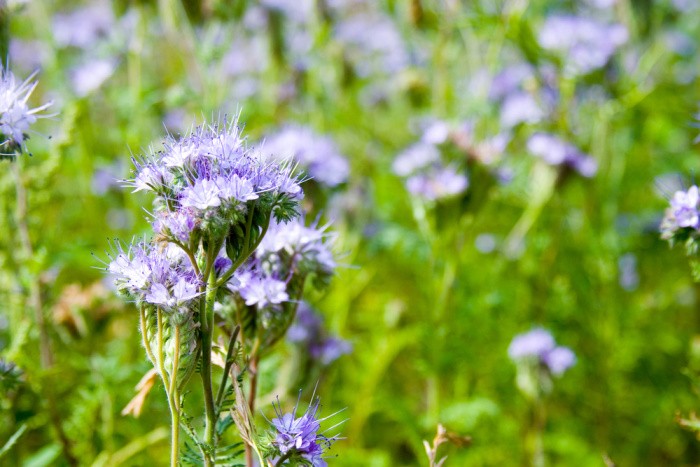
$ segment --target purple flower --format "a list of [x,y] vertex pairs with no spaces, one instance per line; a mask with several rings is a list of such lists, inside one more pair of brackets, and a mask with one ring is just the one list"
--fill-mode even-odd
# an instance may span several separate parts
[[337,438],[333,437],[327,437],[318,433],[322,419],[317,419],[320,401],[317,397],[307,409],[303,415],[297,418],[298,401],[291,413],[283,413],[279,401],[274,406],[276,417],[271,422],[274,428],[275,439],[271,442],[281,456],[287,456],[291,461],[300,458],[314,467],[326,467],[327,463],[322,457],[324,453]]
[[440,160],[440,152],[434,144],[418,143],[409,147],[397,156],[392,165],[392,169],[395,174],[403,177],[411,175],[424,168],[439,162]]
[[[330,249],[334,237],[325,232],[327,225],[318,229],[315,225],[305,226],[302,218],[297,218],[284,224],[272,222],[266,235],[261,242],[256,255],[260,258],[277,263],[283,263],[294,272],[302,270],[307,273],[312,271],[319,275],[326,276],[332,275],[337,265]],[[290,259],[288,261],[280,258],[281,254]]]
[[489,97],[494,100],[501,100],[514,93],[522,90],[523,84],[525,81],[530,79],[534,76],[534,72],[531,66],[525,63],[521,63],[506,68],[496,75],[491,83]]
[[156,245],[140,242],[130,246],[126,252],[120,244],[115,244],[115,252],[109,256],[111,261],[108,265],[107,270],[113,276],[115,284],[118,290],[138,302],[143,301],[173,310],[197,295],[198,280],[191,266],[178,247],[167,248],[163,250]]
[[554,166],[567,165],[586,177],[592,177],[597,171],[597,162],[592,157],[585,154],[571,144],[564,141],[553,135],[542,133],[536,133],[530,137],[527,143],[528,150],[534,155],[540,158],[549,164]]
[[698,202],[700,199],[698,187],[693,185],[686,192],[682,191],[676,191],[671,201],[671,205],[673,216],[678,227],[691,227],[697,229],[700,227],[700,220],[698,210]]
[[22,84],[17,82],[12,72],[7,69],[0,67],[0,139],[0,146],[7,145],[21,147],[26,139],[26,133],[40,116],[38,114],[50,106],[50,102],[31,110],[27,104],[27,101],[37,84],[33,79],[37,73],[31,74]]
[[508,349],[508,355],[514,361],[533,361],[547,368],[551,374],[558,376],[564,373],[564,371],[575,364],[576,360],[575,354],[568,347],[557,346],[555,340],[549,332],[541,328],[536,328],[528,332],[515,336],[512,341]]
[[222,200],[236,200],[243,203],[259,198],[255,192],[252,183],[248,180],[240,177],[235,173],[228,177],[220,176],[216,178],[216,183],[220,190],[219,195]]
[[619,277],[618,282],[623,289],[627,291],[634,291],[639,285],[639,276],[636,256],[632,253],[628,253],[621,256],[618,260]]
[[402,38],[394,23],[390,18],[377,15],[358,13],[343,21],[336,27],[335,36],[338,41],[345,46],[348,57],[355,66],[358,74],[362,77],[368,77],[372,75],[394,75],[408,66],[409,62],[409,56]]
[[327,337],[327,338],[318,343],[310,345],[310,354],[313,358],[318,360],[322,365],[327,366],[342,356],[352,352],[352,344],[346,340],[336,337]]
[[93,46],[96,40],[107,35],[114,27],[114,18],[112,10],[108,2],[96,2],[90,5],[72,12],[56,14],[53,20],[53,34],[57,45],[61,47],[72,46],[82,48],[87,48]]
[[329,365],[343,355],[348,354],[352,351],[352,345],[346,340],[333,336],[329,336],[324,328],[321,316],[317,313],[305,302],[301,302],[298,307],[294,323],[290,327],[287,333],[287,339],[291,342],[304,345],[312,358],[318,361],[324,366]]
[[439,145],[445,143],[450,136],[451,128],[448,122],[441,120],[434,120],[427,125],[422,134],[421,141],[430,145]]
[[556,346],[555,341],[551,334],[547,331],[541,328],[536,328],[527,333],[518,335],[513,339],[509,347],[508,352],[511,359],[515,360],[532,356],[540,356],[552,350]]
[[564,373],[565,371],[576,363],[576,357],[572,350],[566,347],[555,347],[555,348],[541,356],[543,362],[549,369],[553,375],[558,376]]
[[71,82],[73,89],[77,96],[84,97],[96,90],[107,80],[112,76],[116,68],[116,61],[109,59],[99,59],[90,61],[72,70],[71,75]]
[[173,182],[174,178],[173,174],[164,167],[153,164],[147,164],[141,165],[134,161],[137,169],[137,174],[133,181],[129,181],[126,183],[135,189],[131,192],[136,192],[144,190],[149,191],[162,192]]
[[451,167],[445,167],[430,170],[426,173],[418,174],[411,177],[406,180],[406,184],[408,191],[412,194],[430,201],[435,201],[447,198],[461,194],[467,189],[469,184],[466,176],[458,173]]
[[246,283],[238,289],[247,306],[257,305],[258,308],[263,308],[272,304],[278,304],[290,300],[286,290],[286,283],[282,281],[269,277],[264,277],[257,275],[253,275]]
[[158,233],[169,236],[174,240],[182,243],[186,245],[189,244],[190,237],[197,225],[197,219],[192,210],[184,208],[175,212],[163,211],[159,212],[153,224],[154,230]]
[[507,96],[501,106],[501,112],[500,116],[501,124],[506,128],[511,128],[521,123],[536,123],[540,121],[545,117],[545,113],[535,99],[529,94],[525,92],[517,92]]
[[221,205],[221,200],[220,198],[221,190],[215,182],[206,179],[196,180],[194,186],[186,187],[183,191],[183,198],[179,201],[183,207],[192,207],[200,210],[204,210],[208,208],[217,207]]
[[604,66],[620,46],[628,40],[628,33],[626,28],[620,24],[607,25],[588,18],[562,15],[556,15],[548,18],[542,27],[538,38],[540,45],[546,49],[558,52],[564,57],[566,70],[570,73],[576,75],[586,74]]
[[345,182],[348,178],[350,167],[345,157],[340,154],[338,149],[331,138],[319,135],[308,128],[291,124],[267,138],[261,148],[265,153],[269,153],[282,160],[291,157],[302,166],[307,168],[309,175],[320,183],[329,187],[333,187]]

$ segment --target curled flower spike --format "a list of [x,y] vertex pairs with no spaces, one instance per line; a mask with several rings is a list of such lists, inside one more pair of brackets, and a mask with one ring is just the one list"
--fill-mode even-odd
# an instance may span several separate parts
[[326,467],[327,464],[323,457],[324,454],[338,438],[337,436],[328,437],[318,433],[321,422],[335,415],[338,412],[319,420],[318,415],[320,399],[316,398],[309,406],[304,414],[297,418],[299,399],[291,413],[283,413],[279,400],[273,405],[276,416],[271,422],[274,428],[274,438],[271,443],[274,459],[272,465],[296,465],[293,461],[300,461],[315,467]]

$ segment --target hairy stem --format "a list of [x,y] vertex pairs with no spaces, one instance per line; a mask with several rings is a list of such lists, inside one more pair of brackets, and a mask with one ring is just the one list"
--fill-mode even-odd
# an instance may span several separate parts
[[154,355],[147,337],[147,326],[145,312],[145,306],[141,304],[140,309],[140,324],[142,339],[142,343],[146,351],[148,357],[154,366],[157,367],[157,361]]
[[[213,310],[216,293],[216,275],[212,268],[207,267],[208,277],[205,296],[205,304],[204,308],[200,314],[201,336],[202,342],[202,362],[201,373],[205,403],[205,414],[206,418],[204,442],[213,448],[215,447],[215,437],[216,413],[212,387],[211,364],[211,357],[213,326]],[[213,465],[213,460],[205,455],[205,466]],[[213,260],[209,254],[208,263],[213,263]]]
[[[251,359],[248,366],[248,370],[251,376],[250,383],[250,390],[248,400],[250,413],[253,414],[255,409],[255,401],[257,389],[258,368],[257,368],[259,357],[257,353],[257,350],[259,339],[256,339],[256,342]],[[253,467],[253,455],[252,448],[247,442],[245,446],[246,463],[247,467]]]
[[180,345],[180,330],[179,326],[174,326],[174,338],[173,343],[174,347],[170,386],[168,393],[169,405],[171,413],[171,467],[177,467],[179,455],[179,430],[180,416],[179,397],[177,381],[177,376],[179,367]]
[[216,400],[217,414],[221,409],[221,405],[226,392],[227,381],[229,372],[233,362],[233,354],[235,346],[241,327],[240,324],[235,327],[230,340],[227,352],[221,384],[220,384]]
[[163,348],[164,344],[163,333],[163,320],[162,313],[160,308],[156,308],[157,318],[157,351],[156,355],[158,370],[160,374],[163,381],[165,390],[167,395],[170,382],[168,375],[165,369],[164,360]]

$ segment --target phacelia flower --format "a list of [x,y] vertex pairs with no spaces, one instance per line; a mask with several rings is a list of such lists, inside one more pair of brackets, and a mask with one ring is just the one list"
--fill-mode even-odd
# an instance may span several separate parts
[[41,118],[40,112],[51,106],[50,102],[30,110],[27,101],[37,85],[37,81],[32,81],[37,73],[31,74],[22,84],[17,82],[12,72],[7,69],[0,67],[0,145],[3,153],[9,150],[21,149],[28,136],[26,134],[32,124],[36,122],[37,118]]
[[84,97],[101,87],[114,73],[116,69],[116,61],[112,59],[97,59],[86,62],[71,71],[71,81],[72,87],[77,96]]
[[338,437],[328,437],[318,433],[321,422],[330,417],[319,419],[318,414],[320,401],[317,397],[309,406],[304,414],[297,418],[298,401],[291,413],[283,413],[279,401],[274,406],[276,417],[271,422],[274,429],[274,438],[271,444],[275,451],[277,459],[288,458],[282,465],[298,465],[294,463],[301,461],[315,467],[326,467],[327,464],[323,457],[324,454]]
[[686,192],[682,191],[677,191],[674,195],[671,201],[671,207],[673,211],[673,216],[678,226],[682,228],[686,227],[699,228],[700,216],[698,212],[698,203],[700,199],[698,187],[693,185]]
[[299,344],[304,345],[311,358],[319,362],[322,366],[327,366],[342,356],[352,351],[352,345],[346,340],[333,336],[329,336],[327,331],[324,329],[322,317],[317,313],[305,302],[301,302],[298,307],[296,317],[294,322],[288,331],[287,336],[288,341]]
[[309,176],[320,183],[329,187],[333,187],[345,182],[348,177],[350,168],[346,158],[341,155],[337,147],[331,138],[317,134],[309,128],[295,125],[290,125],[267,137],[260,149],[266,153],[271,153],[281,158],[291,157],[307,170]]
[[555,340],[549,332],[541,328],[536,328],[528,332],[515,336],[512,341],[508,349],[508,354],[511,359],[516,362],[525,361],[532,361],[548,369],[550,373],[557,376],[563,374],[567,369],[575,364],[576,360],[575,354],[568,347],[557,346]]
[[562,140],[556,136],[544,133],[537,133],[530,137],[527,143],[527,147],[530,152],[550,165],[557,166],[565,165],[575,170],[584,177],[591,177],[595,175],[598,167],[595,159],[581,151],[575,146]]
[[561,54],[565,62],[565,70],[574,75],[580,75],[589,73],[604,66],[614,54],[618,48],[628,41],[628,31],[622,24],[605,24],[589,18],[563,15],[555,15],[547,18],[540,31],[538,38],[540,45],[545,49],[555,51]]
[[439,162],[440,160],[440,153],[438,149],[435,145],[421,142],[411,146],[397,156],[392,165],[392,169],[395,174],[403,177],[411,175],[424,168]]
[[409,65],[409,56],[402,38],[396,26],[390,18],[375,14],[358,13],[347,18],[338,25],[335,31],[335,36],[338,41],[345,46],[348,58],[355,66],[357,72],[362,78],[374,75],[385,76],[395,75]]
[[80,48],[87,48],[93,46],[96,40],[107,35],[114,27],[115,19],[111,8],[108,2],[96,2],[88,6],[81,8],[69,13],[60,13],[55,15],[53,19],[53,34],[57,45],[63,47],[72,46]]
[[469,184],[467,177],[459,173],[453,167],[443,167],[430,170],[424,173],[414,175],[406,180],[406,185],[409,192],[426,200],[431,201],[435,201],[455,196],[461,194],[468,188]]

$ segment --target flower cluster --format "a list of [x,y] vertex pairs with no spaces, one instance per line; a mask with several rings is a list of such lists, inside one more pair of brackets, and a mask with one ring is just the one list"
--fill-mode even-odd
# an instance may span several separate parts
[[629,32],[622,24],[605,24],[589,18],[564,15],[555,15],[548,18],[543,25],[538,36],[539,43],[544,49],[554,51],[561,54],[565,62],[565,70],[572,75],[580,75],[587,74],[606,65],[618,48],[627,42]]
[[10,70],[0,67],[0,152],[4,155],[22,149],[24,143],[28,137],[27,132],[32,124],[40,117],[39,113],[51,106],[50,102],[35,108],[31,109],[26,102],[39,82],[33,80],[36,74],[32,74],[23,83],[18,83],[14,75]]
[[454,131],[447,122],[435,121],[425,128],[420,142],[413,144],[397,156],[392,165],[393,172],[402,177],[406,177],[406,188],[412,194],[428,201],[436,201],[456,196],[465,192],[470,184],[467,176],[461,173],[452,165],[446,165],[442,160],[442,154],[439,146],[450,141]]
[[327,437],[319,433],[320,423],[329,417],[317,419],[320,401],[317,397],[310,405],[302,416],[296,417],[298,406],[298,401],[291,413],[283,413],[279,401],[273,405],[277,417],[271,421],[274,428],[273,439],[270,444],[274,454],[271,456],[276,458],[274,465],[310,465],[314,467],[326,467],[327,464],[323,457],[324,453],[338,437]]
[[318,361],[321,365],[325,366],[329,365],[343,355],[350,353],[352,350],[352,345],[346,340],[333,336],[328,335],[323,326],[323,322],[322,317],[311,308],[305,301],[299,304],[295,321],[289,329],[287,335],[288,341],[303,345],[312,359]]
[[[286,221],[297,215],[297,204],[302,192],[289,164],[270,162],[264,157],[247,149],[235,123],[198,127],[183,138],[168,137],[163,150],[154,152],[140,160],[133,159],[136,169],[134,178],[126,182],[137,191],[150,191],[156,194],[152,225],[156,236],[152,243],[138,242],[125,251],[119,244],[108,269],[114,276],[118,290],[137,302],[155,305],[167,311],[191,309],[193,301],[202,289],[203,280],[194,257],[202,242],[208,249],[218,244],[222,251],[216,265],[220,274],[226,274],[235,261],[242,262],[249,256],[273,218]],[[246,303],[257,304],[277,289],[248,278],[246,282]],[[237,272],[239,287],[246,272]],[[277,294],[271,301],[277,303],[286,298]]]
[[306,169],[309,176],[323,185],[334,187],[347,181],[350,168],[346,158],[341,155],[337,147],[331,138],[319,135],[309,128],[295,125],[290,125],[267,137],[261,150],[278,156],[291,157]]
[[554,166],[564,166],[572,168],[584,177],[590,177],[594,176],[598,168],[596,160],[583,152],[573,145],[564,141],[556,136],[545,133],[536,133],[530,137],[527,143],[527,147],[530,153],[540,158],[547,163]]
[[139,242],[132,245],[125,251],[121,244],[116,244],[115,253],[111,255],[108,270],[113,276],[118,291],[139,304],[150,304],[172,313],[183,313],[192,306],[192,302],[199,294],[200,280],[183,251],[171,243],[166,246],[143,242]]
[[[302,216],[283,223],[272,221],[267,231],[255,250],[248,258],[228,279],[226,283],[227,294],[223,295],[218,303],[218,310],[237,310],[254,320],[262,335],[264,344],[269,346],[278,341],[286,332],[294,318],[306,284],[310,280],[314,287],[323,289],[329,282],[337,265],[330,249],[333,237],[325,232],[325,227],[319,228],[315,225],[305,226]],[[224,253],[225,247],[214,264],[219,276],[231,267],[231,261]]]
[[665,214],[660,226],[661,236],[664,240],[668,240],[671,245],[685,242],[687,255],[696,255],[698,249],[696,240],[700,234],[700,191],[696,185],[693,185],[686,190],[680,190],[676,191],[670,201],[670,206],[666,210]]
[[575,364],[576,360],[575,354],[569,348],[562,346],[557,346],[555,340],[549,332],[541,328],[536,328],[526,333],[518,335],[512,340],[508,350],[509,357],[515,362],[528,361],[537,363],[540,367],[545,368],[552,374],[557,376],[562,374],[569,368]]
[[541,79],[541,84],[536,78],[535,71],[531,65],[524,63],[517,63],[504,69],[494,77],[491,83],[489,94],[489,99],[498,104],[500,115],[500,123],[504,129],[510,129],[522,124],[537,124],[546,119],[549,115],[557,97],[553,84],[553,75],[551,67],[542,67],[537,74]]

